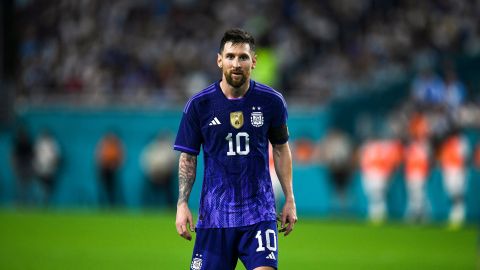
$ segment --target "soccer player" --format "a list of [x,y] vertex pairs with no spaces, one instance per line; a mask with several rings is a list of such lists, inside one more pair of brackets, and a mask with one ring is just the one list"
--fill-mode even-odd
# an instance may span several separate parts
[[416,223],[426,221],[427,215],[427,196],[425,188],[429,177],[432,156],[430,144],[430,124],[425,114],[419,111],[413,114],[409,121],[409,126],[408,130],[409,137],[409,141],[405,144],[403,157],[404,161],[404,167],[405,181],[407,189],[407,205],[406,218],[408,222]]
[[[248,33],[239,29],[231,29],[224,33],[217,58],[217,64],[222,72],[222,79],[196,94],[186,104],[175,143],[173,148],[181,152],[179,160],[179,197],[177,205],[176,228],[180,236],[188,240],[192,238],[190,232],[196,231],[196,239],[190,269],[197,270],[201,269],[216,270],[234,269],[239,258],[248,270],[277,269],[278,252],[275,201],[269,169],[268,144],[272,142],[275,167],[285,196],[285,201],[280,218],[281,223],[279,231],[287,235],[292,231],[297,220],[296,208],[292,186],[292,159],[288,141],[287,116],[286,103],[281,94],[271,88],[250,79],[251,71],[255,68],[256,60],[254,38]],[[203,146],[205,168],[197,228],[187,203],[196,177],[197,156]]]
[[469,153],[469,146],[467,140],[461,132],[459,128],[453,128],[451,132],[441,144],[439,158],[443,181],[445,190],[451,201],[451,206],[449,216],[449,229],[458,229],[464,224],[466,212],[465,201],[465,196],[467,181],[467,160]]
[[405,165],[404,168],[408,199],[407,208],[407,220],[414,223],[425,221],[426,217],[427,203],[425,189],[426,181],[427,183],[430,167],[430,148],[427,140],[413,139],[406,145],[404,156]]
[[368,201],[368,213],[370,221],[375,225],[379,225],[383,223],[387,216],[387,211],[386,196],[388,184],[393,173],[400,161],[401,155],[401,145],[399,141],[395,139],[372,139],[365,142],[360,151],[360,163],[362,178],[362,182]]

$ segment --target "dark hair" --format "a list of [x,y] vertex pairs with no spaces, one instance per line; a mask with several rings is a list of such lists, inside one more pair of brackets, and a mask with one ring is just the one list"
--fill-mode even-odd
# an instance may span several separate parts
[[235,28],[234,29],[230,29],[225,32],[220,45],[219,51],[220,53],[224,50],[224,45],[228,42],[232,42],[233,44],[248,43],[250,46],[250,50],[253,51],[255,50],[255,41],[252,35],[244,30]]

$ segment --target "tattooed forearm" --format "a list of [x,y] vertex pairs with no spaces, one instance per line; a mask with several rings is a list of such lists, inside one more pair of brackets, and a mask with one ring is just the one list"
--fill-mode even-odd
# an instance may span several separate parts
[[185,153],[181,153],[179,161],[179,196],[177,204],[184,203],[182,202],[187,202],[191,192],[196,175],[197,156]]

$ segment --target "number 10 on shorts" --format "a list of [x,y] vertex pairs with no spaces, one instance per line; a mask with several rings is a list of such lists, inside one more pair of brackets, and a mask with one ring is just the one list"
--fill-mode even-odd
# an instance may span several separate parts
[[265,251],[265,247],[263,244],[263,235],[264,235],[265,236],[266,248],[270,251],[277,251],[276,235],[275,231],[271,229],[267,229],[264,234],[262,235],[262,231],[261,230],[257,231],[257,233],[255,237],[258,241],[258,248],[255,250],[258,252]]

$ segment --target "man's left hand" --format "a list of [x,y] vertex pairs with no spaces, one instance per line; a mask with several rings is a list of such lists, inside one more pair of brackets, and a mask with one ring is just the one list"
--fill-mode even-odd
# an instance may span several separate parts
[[284,236],[285,236],[289,235],[292,230],[294,229],[294,225],[297,221],[298,220],[296,212],[296,208],[295,201],[293,200],[287,200],[284,206],[281,214],[278,220],[282,223],[281,224],[279,232],[284,232]]

